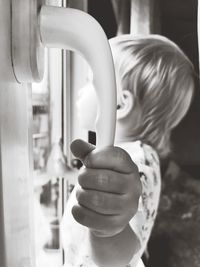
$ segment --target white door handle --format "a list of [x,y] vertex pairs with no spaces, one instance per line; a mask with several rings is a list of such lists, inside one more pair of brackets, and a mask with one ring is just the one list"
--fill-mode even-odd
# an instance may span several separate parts
[[94,81],[93,82],[96,90],[98,101],[98,112],[96,124],[97,140],[97,147],[103,146],[112,145],[114,141],[116,114],[116,98],[115,75],[111,51],[105,33],[95,19],[86,13],[79,10],[68,8],[63,8],[46,6],[42,6],[40,14],[40,19],[39,23],[42,43],[47,47],[54,47],[66,49],[79,52],[87,61],[90,65],[93,72]]
[[[105,34],[98,22],[93,17],[82,11],[69,8],[63,8],[47,6],[42,6],[41,1],[31,0],[12,0],[14,10],[13,23],[14,36],[13,41],[13,58],[14,70],[16,77],[19,82],[23,81],[30,82],[41,78],[42,66],[39,63],[42,52],[41,45],[48,47],[52,47],[71,50],[79,52],[87,61],[91,67],[94,79],[93,83],[97,93],[98,105],[98,113],[96,122],[97,142],[97,147],[112,145],[114,140],[116,117],[116,91],[115,74],[111,52],[109,44]],[[23,55],[23,59],[29,61],[25,66],[21,57],[19,60],[19,55]],[[27,27],[28,34],[25,33],[26,25],[31,25],[31,29]],[[24,35],[15,38],[19,32]],[[24,44],[29,44],[30,48],[24,47]],[[40,9],[39,16],[36,12]],[[24,4],[27,8],[23,8]],[[27,71],[27,75],[23,74]],[[16,10],[19,13],[15,14]],[[35,58],[34,59],[34,52],[35,50]],[[30,76],[32,72],[34,75]]]

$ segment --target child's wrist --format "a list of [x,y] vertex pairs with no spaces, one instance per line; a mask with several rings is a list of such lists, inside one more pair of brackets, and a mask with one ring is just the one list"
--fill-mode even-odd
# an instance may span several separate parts
[[125,225],[125,227],[118,229],[109,231],[105,230],[107,231],[99,230],[91,230],[90,228],[90,231],[94,236],[104,238],[110,238],[115,236],[119,234],[124,231],[124,230],[126,227]]

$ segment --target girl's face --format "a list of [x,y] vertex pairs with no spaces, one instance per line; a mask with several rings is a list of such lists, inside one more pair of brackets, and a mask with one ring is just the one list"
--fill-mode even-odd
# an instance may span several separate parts
[[93,131],[95,131],[95,123],[97,115],[97,98],[95,90],[93,85],[91,81],[88,81],[86,85],[82,88],[79,90],[77,104],[76,102],[78,118],[81,126],[85,129]]

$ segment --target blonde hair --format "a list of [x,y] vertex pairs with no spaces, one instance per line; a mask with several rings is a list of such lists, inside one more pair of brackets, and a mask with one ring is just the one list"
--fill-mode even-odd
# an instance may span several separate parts
[[192,63],[190,61],[177,45],[165,37],[157,35],[138,36],[126,35],[121,35],[110,40],[111,47],[115,64],[116,74],[120,80],[120,86],[122,90],[128,90],[132,92],[134,100],[141,110],[142,117],[140,123],[137,128],[133,133],[133,140],[139,139],[154,147],[162,158],[166,156],[170,153],[170,135],[171,131],[181,120],[185,115],[189,108],[192,99],[194,88],[194,71]]

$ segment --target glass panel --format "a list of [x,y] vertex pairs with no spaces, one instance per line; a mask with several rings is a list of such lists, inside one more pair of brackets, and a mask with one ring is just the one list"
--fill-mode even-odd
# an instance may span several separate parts
[[48,64],[47,51],[46,53],[46,72],[43,81],[38,84],[33,84],[32,89],[32,95],[33,103],[32,101],[33,115],[33,159],[34,165],[34,205],[35,237],[36,261],[36,267],[55,267],[62,266],[62,252],[60,243],[59,228],[60,220],[61,216],[60,211],[60,202],[61,197],[60,192],[60,180],[56,177],[51,177],[47,170],[47,163],[51,146],[51,140],[50,95],[48,72]]

